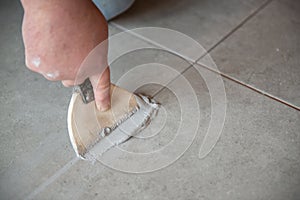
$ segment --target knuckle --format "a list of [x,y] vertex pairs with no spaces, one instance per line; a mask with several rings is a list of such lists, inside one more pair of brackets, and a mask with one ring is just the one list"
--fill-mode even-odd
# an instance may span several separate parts
[[53,72],[49,72],[43,73],[44,77],[48,80],[52,81],[56,81],[61,80],[61,76],[59,72],[60,71],[55,71]]
[[27,68],[34,72],[38,72],[39,73],[40,69],[39,71],[40,63],[40,59],[39,57],[35,58],[29,57],[30,56],[25,56],[25,64]]

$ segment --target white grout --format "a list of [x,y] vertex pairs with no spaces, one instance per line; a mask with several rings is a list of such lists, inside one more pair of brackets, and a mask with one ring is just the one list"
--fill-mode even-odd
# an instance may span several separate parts
[[32,199],[41,192],[43,191],[51,184],[55,181],[62,175],[66,172],[81,159],[77,158],[79,157],[75,157],[67,163],[60,169],[57,171],[50,177],[44,182],[41,184],[25,198],[25,200],[29,200]]
[[[171,49],[152,40],[139,34],[127,29],[124,27],[114,22],[108,22],[113,26],[121,30],[127,32],[132,35],[149,43],[155,46],[165,50],[178,56],[184,59],[185,60],[190,62],[190,64],[194,64],[198,59],[194,60]],[[206,53],[206,52],[201,55],[200,56],[200,57],[205,55]]]

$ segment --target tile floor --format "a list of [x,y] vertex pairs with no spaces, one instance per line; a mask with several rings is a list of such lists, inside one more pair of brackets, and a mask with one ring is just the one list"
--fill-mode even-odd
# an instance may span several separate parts
[[[185,1],[171,0],[152,1],[148,0],[137,0],[132,9],[110,22],[110,36],[116,35],[126,29],[155,26],[177,30],[191,37],[209,51],[209,55],[203,51],[193,52],[192,60],[186,61],[179,56],[184,52],[192,53],[189,45],[177,47],[176,52],[169,52],[155,48],[157,44],[169,45],[164,37],[158,38],[145,31],[139,31],[138,35],[130,33],[122,33],[121,38],[123,43],[111,41],[110,56],[119,55],[128,45],[132,47],[147,46],[147,49],[138,50],[122,55],[111,64],[112,80],[116,82],[125,77],[127,81],[122,81],[121,85],[125,87],[137,86],[138,91],[152,96],[163,105],[157,117],[139,136],[107,152],[99,162],[92,163],[76,159],[68,138],[66,120],[68,103],[72,91],[58,83],[50,83],[38,75],[32,73],[24,67],[24,54],[20,28],[22,19],[22,10],[19,1],[6,1],[0,3],[1,50],[0,59],[0,80],[1,86],[0,105],[1,146],[0,167],[0,199],[258,199],[300,199],[300,193],[300,55],[300,2],[292,0],[272,0],[268,1],[250,0],[205,1],[189,0]],[[216,112],[226,108],[226,116],[222,133],[215,147],[206,157],[199,159],[199,150],[208,130],[216,131],[217,124],[222,123],[222,113]],[[168,166],[153,172],[134,174],[129,172],[149,171],[168,165]],[[220,79],[226,90],[215,90],[213,86],[218,86]],[[215,62],[219,71],[211,65],[210,56]],[[141,79],[147,84],[138,88]],[[226,92],[226,105],[222,100]],[[144,154],[148,152],[159,152],[159,154]],[[195,109],[192,105],[199,105],[199,110]],[[148,75],[142,74],[140,70],[145,70]],[[127,152],[136,152],[131,157]],[[209,122],[217,117],[211,126]]]

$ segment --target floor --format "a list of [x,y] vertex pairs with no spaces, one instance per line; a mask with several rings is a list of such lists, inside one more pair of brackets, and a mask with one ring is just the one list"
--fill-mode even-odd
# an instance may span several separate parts
[[[29,71],[24,64],[24,53],[21,35],[22,10],[19,1],[7,1],[0,2],[1,51],[0,58],[0,82],[1,86],[0,105],[1,146],[0,169],[0,199],[215,199],[300,199],[300,14],[300,2],[293,0],[163,0],[157,1],[137,0],[130,10],[110,22],[111,45],[110,50],[112,81],[126,88],[150,95],[162,105],[157,117],[145,131],[120,146],[109,151],[97,162],[93,163],[76,159],[69,140],[66,121],[68,104],[73,90],[64,87],[59,83],[50,83],[40,76]],[[168,29],[139,29],[129,32],[125,30],[142,27],[162,27]],[[182,43],[183,34],[193,39]],[[173,29],[171,33],[164,35],[159,32]],[[202,49],[194,50],[197,42],[202,45]],[[126,53],[128,47],[138,49]]]

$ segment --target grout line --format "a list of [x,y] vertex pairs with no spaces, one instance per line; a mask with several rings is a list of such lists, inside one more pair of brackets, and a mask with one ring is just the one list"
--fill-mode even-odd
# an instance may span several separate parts
[[209,49],[205,54],[200,56],[196,61],[197,62],[212,51],[214,49],[221,43],[225,40],[235,32],[246,23],[251,19],[259,12],[262,10],[274,0],[268,0],[265,2],[259,7],[251,13],[243,20],[234,28],[229,32],[215,44],[210,48]]
[[164,85],[166,86],[164,86],[156,92],[153,94],[153,98],[154,97],[164,90],[169,85],[176,80],[181,76],[183,76],[183,72],[184,73],[189,69],[194,66],[193,65],[193,64],[189,66],[185,69],[179,74],[169,81],[168,82],[168,83]]
[[285,105],[298,111],[300,111],[300,107],[297,106],[292,104],[289,102],[273,95],[269,93],[255,87],[248,84],[242,82],[234,78],[224,74],[219,74],[222,76],[232,81],[237,83],[250,89],[254,91],[267,97],[276,101]]
[[[122,31],[129,33],[129,34],[134,36],[142,40],[151,44],[164,50],[169,52],[170,53],[178,56],[186,61],[190,64],[195,64],[198,59],[196,59],[194,60],[179,53],[165,46],[160,44],[155,41],[152,40],[137,33],[133,32],[122,26],[114,22],[109,22],[112,26]],[[205,55],[205,53],[202,54]]]
[[[262,95],[272,99],[283,104],[296,110],[300,111],[300,107],[299,107],[288,102],[267,92],[266,92],[251,85],[243,82],[229,75],[223,73],[219,71],[217,71],[203,64],[201,64],[198,63],[194,65],[199,65],[197,66],[202,67],[214,73],[218,74],[227,79],[238,84],[243,86],[256,92]],[[191,67],[193,67],[192,65]]]
[[25,198],[25,200],[29,200],[32,199],[41,192],[43,191],[51,184],[55,181],[62,175],[66,172],[79,161],[79,158],[77,157],[75,157],[67,163],[61,168],[54,173],[54,174],[41,184]]

